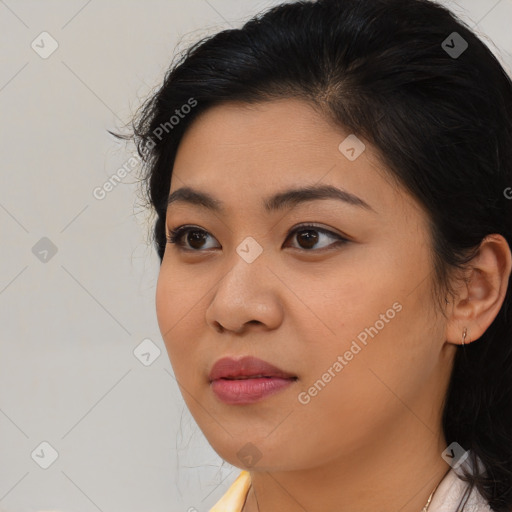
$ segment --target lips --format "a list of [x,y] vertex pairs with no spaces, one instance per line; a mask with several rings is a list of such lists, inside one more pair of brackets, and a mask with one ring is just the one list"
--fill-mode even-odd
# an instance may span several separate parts
[[240,359],[222,358],[215,363],[209,375],[211,390],[220,401],[233,406],[238,406],[254,404],[263,400],[292,386],[297,377],[271,364],[256,358],[247,356]]
[[297,377],[263,360],[249,356],[239,359],[235,359],[227,357],[219,359],[212,368],[209,375],[210,382],[221,379],[232,380],[240,380],[262,378],[272,378],[291,379],[295,380]]

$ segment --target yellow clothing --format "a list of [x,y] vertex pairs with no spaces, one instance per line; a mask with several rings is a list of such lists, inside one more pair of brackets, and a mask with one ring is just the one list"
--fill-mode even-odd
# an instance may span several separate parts
[[250,485],[250,472],[243,470],[232,484],[228,490],[209,512],[241,512],[243,506],[245,502]]

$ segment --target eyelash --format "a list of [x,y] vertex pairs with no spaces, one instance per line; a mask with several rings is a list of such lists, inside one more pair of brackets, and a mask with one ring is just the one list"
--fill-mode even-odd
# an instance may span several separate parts
[[[337,241],[321,249],[313,249],[293,248],[308,252],[320,252],[324,250],[328,250],[329,248],[347,243],[349,240],[329,230],[310,224],[305,224],[297,227],[288,233],[286,240],[296,233],[302,231],[312,230],[320,232],[337,239]],[[171,229],[167,237],[167,242],[170,244],[175,244],[180,250],[190,252],[205,252],[200,249],[191,249],[184,247],[184,243],[181,240],[182,236],[191,231],[201,232],[210,235],[207,230],[191,226],[180,226],[175,229]]]

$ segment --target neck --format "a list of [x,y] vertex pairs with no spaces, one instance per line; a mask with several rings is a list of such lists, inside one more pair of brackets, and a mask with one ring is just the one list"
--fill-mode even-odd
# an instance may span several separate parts
[[444,477],[450,468],[440,456],[446,447],[446,441],[440,431],[433,431],[407,410],[404,414],[399,428],[392,429],[374,443],[337,458],[320,467],[289,471],[251,471],[251,485],[243,512],[268,512],[279,510],[290,512],[318,512],[366,512],[373,509],[382,512],[422,512],[432,492]]

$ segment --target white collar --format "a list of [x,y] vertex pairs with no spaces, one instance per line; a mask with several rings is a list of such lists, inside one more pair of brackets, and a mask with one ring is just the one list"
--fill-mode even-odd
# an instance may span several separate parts
[[[433,496],[427,512],[464,512],[493,512],[486,501],[481,495],[475,487],[468,499],[469,489],[469,484],[461,479],[457,476],[463,474],[462,468],[465,467],[472,472],[473,467],[469,457],[456,469],[451,469],[439,484]],[[478,458],[479,468],[483,470],[483,465]]]

